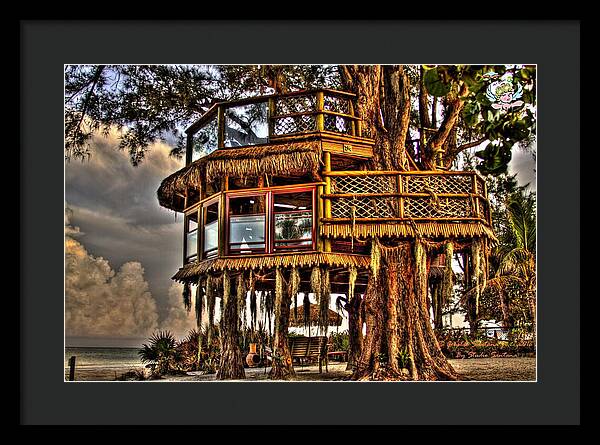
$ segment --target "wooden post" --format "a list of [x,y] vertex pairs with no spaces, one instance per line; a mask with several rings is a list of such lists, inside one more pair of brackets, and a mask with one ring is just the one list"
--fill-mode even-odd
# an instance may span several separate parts
[[[357,127],[357,123],[358,122],[353,119],[349,122],[351,122],[351,135],[354,136],[358,136],[357,131],[358,133]],[[349,110],[351,115],[354,116],[354,110],[353,103],[351,99],[348,99],[349,105]]]
[[317,250],[322,251],[324,250],[324,246],[323,241],[324,240],[320,234],[321,220],[324,216],[324,199],[322,198],[324,186],[319,184],[316,188],[317,197],[316,222],[317,220],[316,229],[316,236]]
[[[404,200],[403,196],[398,197],[399,211],[399,216],[400,218],[404,218]],[[403,179],[401,174],[397,174],[397,189],[399,194],[400,194],[404,193],[403,188]]]
[[[473,197],[473,204],[474,208],[472,209],[475,217],[481,217],[479,207],[479,198],[475,197]],[[472,194],[477,195],[478,193],[477,181],[477,177],[475,173],[473,173],[472,178]]]
[[[328,174],[331,170],[331,153],[327,151],[323,153],[324,157],[324,172]],[[331,218],[331,201],[328,197],[324,202],[324,214],[325,218]],[[325,183],[326,181],[325,190],[325,194],[331,194],[331,176],[325,176]],[[329,238],[325,238],[324,243],[324,251],[329,252],[331,251],[331,241]]]
[[225,133],[225,121],[224,106],[218,106],[217,119],[217,128],[218,136],[217,147],[220,148],[224,147]]
[[226,194],[222,192],[219,198],[219,219],[218,228],[219,226],[218,235],[218,251],[220,258],[226,254],[227,237],[228,231],[227,225],[228,223],[227,219],[226,206]]
[[199,222],[197,230],[197,243],[198,241],[197,248],[197,256],[199,262],[203,259],[205,242],[204,235],[205,237],[205,232],[204,228],[206,224],[207,214],[205,209],[204,204],[199,206],[198,211],[197,217]]
[[188,134],[186,138],[186,165],[189,165],[192,161],[192,157],[193,139],[193,135]]
[[274,117],[276,114],[276,109],[275,98],[271,97],[268,100],[268,118],[267,116],[268,124],[268,137],[270,141],[271,137],[275,136],[274,131]]
[[317,111],[316,118],[316,130],[320,132],[324,130],[324,113],[323,115],[324,107],[324,95],[323,91],[317,91],[316,94],[316,113]]
[[69,372],[69,381],[74,381],[75,379],[75,372],[76,360],[76,356],[71,356],[68,362],[69,364],[70,369]]

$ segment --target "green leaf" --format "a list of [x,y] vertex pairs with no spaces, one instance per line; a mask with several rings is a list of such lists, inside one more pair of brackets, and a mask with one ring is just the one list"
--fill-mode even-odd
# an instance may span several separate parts
[[446,95],[450,92],[450,85],[441,81],[437,68],[426,71],[423,78],[424,84],[429,93],[430,94],[437,97],[442,97]]

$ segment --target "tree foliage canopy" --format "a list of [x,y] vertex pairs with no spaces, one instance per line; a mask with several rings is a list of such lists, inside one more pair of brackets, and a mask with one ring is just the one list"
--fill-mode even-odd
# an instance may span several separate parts
[[[90,157],[90,137],[97,132],[107,133],[112,126],[122,130],[120,148],[128,151],[133,165],[141,163],[150,144],[157,140],[167,141],[173,148],[172,155],[182,156],[185,146],[182,130],[200,117],[215,102],[257,95],[320,87],[339,88],[359,82],[360,67],[328,65],[69,65],[65,69],[65,154],[67,159]],[[459,154],[469,148],[488,142],[485,147],[477,152],[478,168],[484,175],[505,173],[514,144],[520,143],[522,147],[529,147],[535,136],[535,67],[525,66],[486,65],[385,66],[381,77],[380,94],[394,93],[400,96],[389,106],[383,101],[379,112],[384,121],[393,113],[405,112],[409,130],[395,135],[420,168],[430,168],[436,164],[451,167]],[[496,109],[488,90],[491,83],[507,73],[511,75],[512,85],[519,89],[520,106],[507,109]],[[363,71],[374,68],[366,65]]]

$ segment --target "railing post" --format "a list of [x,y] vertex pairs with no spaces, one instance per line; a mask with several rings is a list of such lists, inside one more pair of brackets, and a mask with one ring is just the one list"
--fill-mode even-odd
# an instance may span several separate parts
[[[402,194],[403,192],[403,179],[401,173],[399,173],[396,178],[397,180],[397,187],[398,193]],[[399,209],[399,216],[400,218],[404,218],[404,197],[400,196],[398,200]]]
[[227,234],[227,223],[226,200],[226,193],[221,193],[219,200],[219,212],[218,235],[218,256],[220,257],[225,256],[226,252]]
[[268,125],[268,139],[270,140],[274,135],[274,117],[276,114],[276,109],[275,98],[271,96],[268,100],[268,119],[267,117]]
[[[323,172],[327,173],[331,172],[331,153],[327,151],[323,153],[324,159],[324,168]],[[327,197],[324,202],[324,214],[326,218],[331,218],[331,200]],[[325,177],[325,194],[331,194],[331,177],[327,175]],[[324,242],[324,251],[328,252],[331,251],[331,240],[325,237]]]
[[[357,136],[358,134],[357,123],[358,122],[353,119],[351,121],[351,135],[353,136]],[[348,99],[350,115],[355,116],[353,103],[351,99]]]
[[225,137],[225,121],[224,106],[218,106],[217,117],[218,138],[217,147],[222,148],[224,147]]
[[[473,202],[474,208],[472,209],[474,213],[474,216],[478,218],[482,218],[481,217],[479,209],[479,198],[475,196],[474,195]],[[477,181],[477,177],[476,173],[472,173],[472,194],[477,196],[478,192]]]
[[197,230],[197,255],[198,261],[202,261],[204,253],[204,247],[205,243],[204,236],[205,232],[204,228],[206,223],[207,216],[204,210],[204,203],[198,207],[197,214],[198,225]]
[[317,126],[316,130],[320,132],[324,131],[324,113],[323,115],[324,107],[324,91],[317,91],[316,94],[316,126]]

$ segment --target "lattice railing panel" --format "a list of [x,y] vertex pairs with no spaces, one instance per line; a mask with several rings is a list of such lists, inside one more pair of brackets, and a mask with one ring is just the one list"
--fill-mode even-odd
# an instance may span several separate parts
[[273,131],[275,135],[281,135],[302,132],[307,132],[316,130],[316,119],[314,115],[301,115],[299,116],[281,118],[274,119]]
[[275,105],[275,114],[280,115],[296,113],[311,112],[316,110],[316,97],[312,94],[307,96],[294,96],[277,98]]
[[324,110],[350,115],[351,114],[350,100],[347,98],[325,95],[324,98]]
[[331,189],[332,193],[354,193],[358,194],[365,193],[395,193],[397,190],[395,177],[381,176],[335,176],[331,178]]
[[479,177],[476,177],[477,184],[477,188],[478,194],[483,195],[484,195],[485,188],[485,184],[483,179]]
[[358,196],[351,198],[341,198],[333,200],[332,207],[332,217],[337,218],[389,218],[398,216],[395,210],[397,205],[395,198],[362,198]]
[[410,218],[467,218],[473,216],[471,208],[471,198],[437,198],[431,197],[409,197],[404,199],[404,216]]
[[338,132],[339,133],[350,134],[352,129],[351,120],[342,116],[330,115],[324,115],[324,129],[328,131]]
[[468,194],[472,192],[472,176],[468,175],[425,175],[421,176],[411,175],[405,175],[403,178],[403,191],[406,193],[464,193]]

